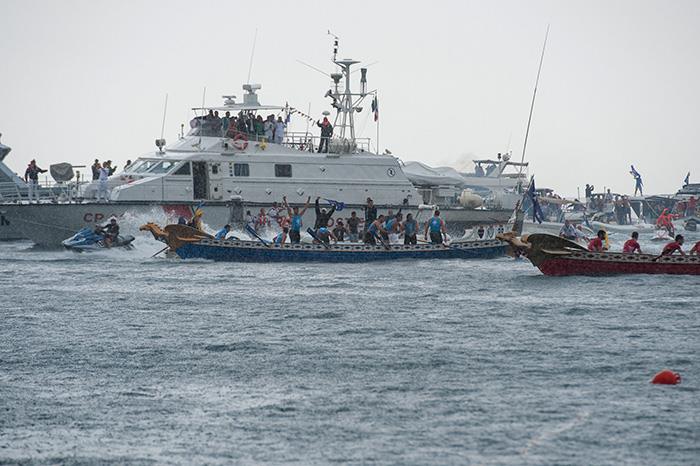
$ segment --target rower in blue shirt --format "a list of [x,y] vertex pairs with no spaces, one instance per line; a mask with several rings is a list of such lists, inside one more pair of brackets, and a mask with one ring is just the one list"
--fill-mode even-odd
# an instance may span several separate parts
[[289,216],[289,222],[290,226],[289,231],[289,236],[291,244],[296,244],[300,243],[300,233],[302,226],[302,218],[309,205],[310,197],[308,197],[306,203],[301,211],[296,205],[292,210],[290,207],[285,196],[283,200],[286,209]]
[[226,235],[230,232],[231,228],[231,225],[227,224],[220,230],[216,233],[215,238],[215,239],[220,241],[226,239]]
[[364,240],[365,243],[370,244],[376,244],[376,240],[382,232],[387,232],[384,228],[384,215],[379,215],[379,217],[372,222],[367,228]]
[[417,222],[413,217],[411,213],[407,214],[405,222],[403,223],[404,235],[404,244],[417,244],[417,232],[418,226]]
[[427,222],[425,229],[424,237],[427,241],[428,237],[428,232],[430,232],[430,239],[433,244],[439,244],[443,243],[443,235],[446,239],[445,223],[440,217],[440,211],[436,210],[433,217]]

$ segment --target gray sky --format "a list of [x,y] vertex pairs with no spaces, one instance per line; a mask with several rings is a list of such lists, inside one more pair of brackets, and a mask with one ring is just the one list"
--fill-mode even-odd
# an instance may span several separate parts
[[[588,182],[620,192],[632,192],[634,183],[628,172],[631,162],[642,173],[647,192],[675,192],[689,170],[692,180],[700,181],[697,129],[700,122],[700,27],[700,1],[513,1],[351,2],[129,1],[69,1],[0,0],[0,129],[2,142],[14,148],[6,162],[22,174],[28,160],[35,156],[42,167],[62,161],[88,165],[93,158],[111,159],[119,165],[149,150],[160,133],[165,92],[169,94],[165,139],[173,142],[181,124],[191,119],[191,107],[201,105],[203,87],[207,86],[207,105],[218,105],[222,94],[233,93],[241,97],[256,27],[258,35],[251,81],[262,83],[261,102],[307,108],[310,102],[313,116],[327,109],[328,78],[297,63],[298,59],[331,72],[329,29],[341,38],[341,56],[377,63],[368,69],[369,87],[380,89],[380,144],[402,159],[460,166],[475,155],[483,157],[513,149],[515,160],[520,158],[532,91],[546,25],[551,27],[526,156],[539,187],[550,187],[569,195]],[[374,137],[375,128],[367,104],[357,123],[362,135]],[[306,124],[297,118],[295,128],[303,130]]]

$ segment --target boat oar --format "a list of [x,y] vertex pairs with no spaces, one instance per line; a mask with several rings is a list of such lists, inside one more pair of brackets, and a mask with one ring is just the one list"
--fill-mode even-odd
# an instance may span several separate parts
[[331,248],[330,247],[330,245],[325,242],[320,240],[314,231],[309,227],[306,231],[313,239],[317,241],[321,244],[327,249]]
[[[458,250],[462,251],[463,249],[458,247],[449,245],[443,242],[444,243],[439,243],[443,246],[447,248]],[[416,238],[416,241],[421,243],[430,244],[437,244],[426,240],[421,240]]]
[[255,232],[255,231],[250,225],[246,225],[245,230],[250,234],[259,240],[264,246],[269,248],[269,244]]
[[385,249],[389,250],[391,249],[390,245],[389,245],[384,241],[382,237],[375,232],[372,232],[373,235],[375,239],[376,239],[383,245]]
[[151,258],[153,258],[166,250],[171,246],[166,246],[166,247],[160,250],[151,256]]

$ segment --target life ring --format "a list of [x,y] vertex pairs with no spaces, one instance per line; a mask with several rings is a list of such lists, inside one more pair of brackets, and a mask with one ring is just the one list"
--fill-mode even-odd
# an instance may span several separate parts
[[239,150],[244,150],[246,149],[248,145],[248,141],[247,137],[243,134],[239,133],[234,136],[232,144],[234,148],[238,149]]

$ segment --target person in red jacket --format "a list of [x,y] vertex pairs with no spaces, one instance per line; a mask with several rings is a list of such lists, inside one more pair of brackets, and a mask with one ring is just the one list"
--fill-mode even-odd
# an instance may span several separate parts
[[641,248],[638,242],[639,235],[636,231],[632,233],[631,238],[624,243],[623,249],[623,253],[632,254],[636,252],[642,254]]
[[689,252],[689,255],[699,255],[700,257],[700,241],[698,241]]
[[606,234],[604,230],[599,230],[596,237],[591,240],[588,245],[588,250],[594,252],[604,252],[603,242]]
[[669,243],[664,247],[662,251],[661,256],[672,255],[677,250],[681,255],[685,255],[681,248],[684,242],[684,236],[680,235],[676,235],[675,240]]

